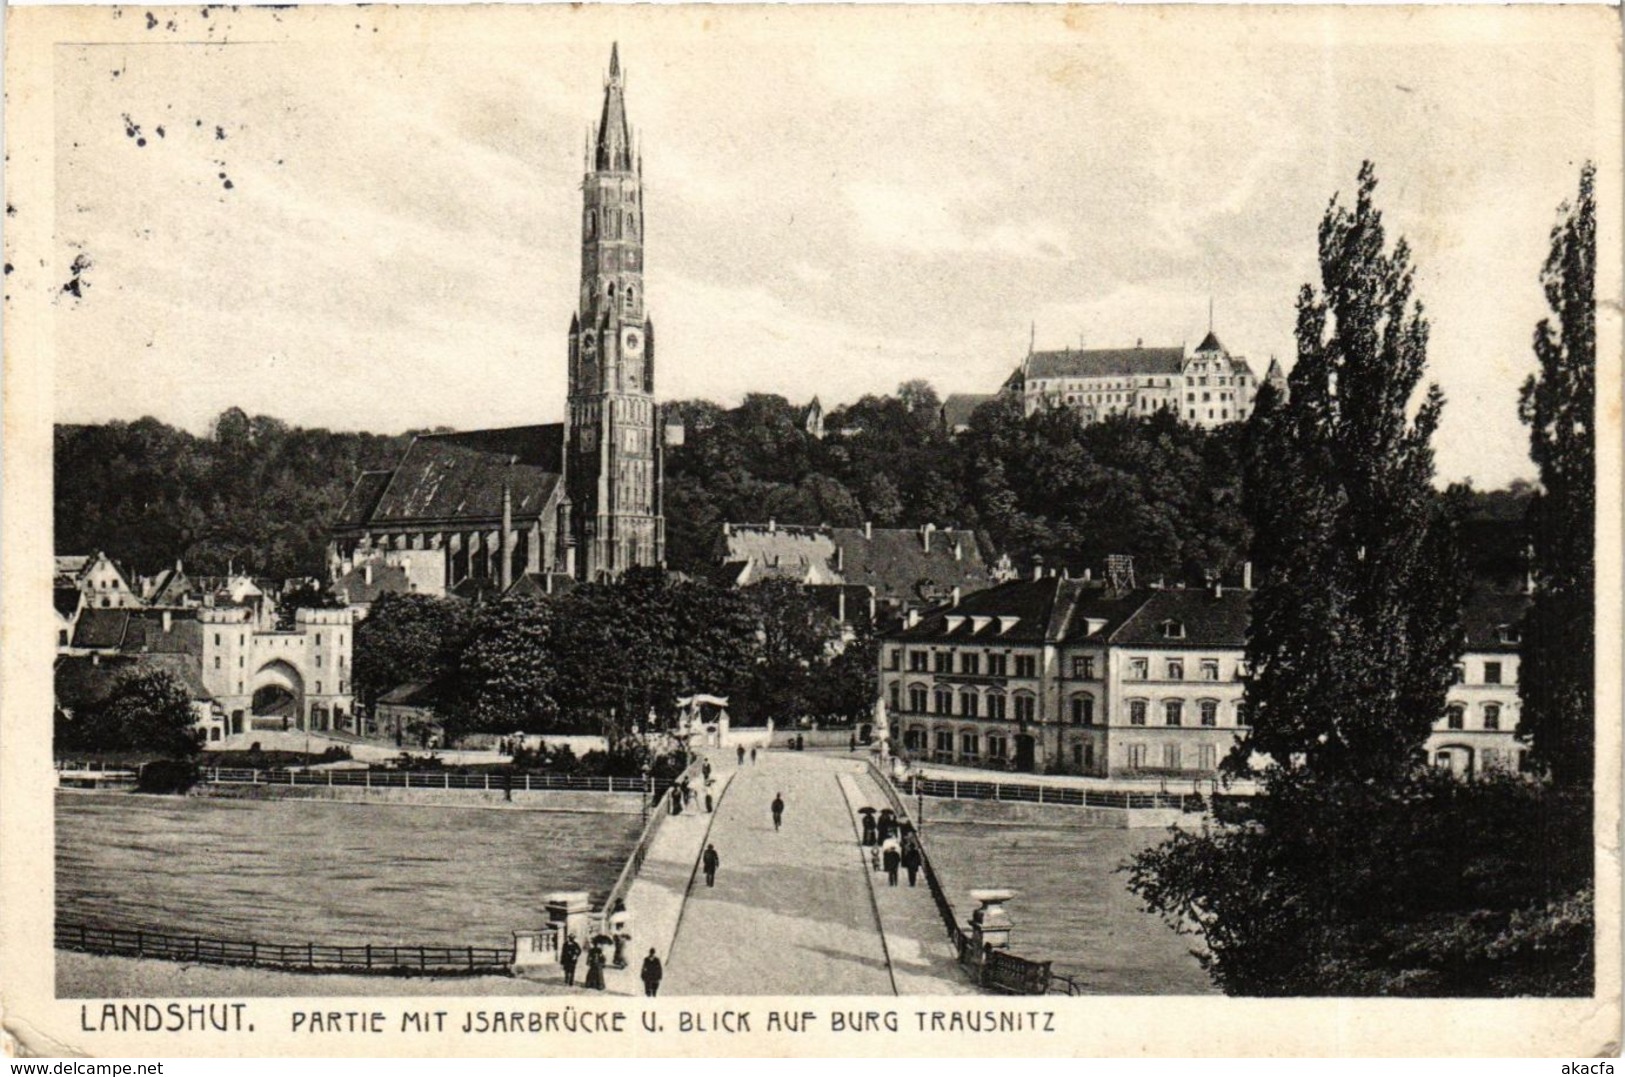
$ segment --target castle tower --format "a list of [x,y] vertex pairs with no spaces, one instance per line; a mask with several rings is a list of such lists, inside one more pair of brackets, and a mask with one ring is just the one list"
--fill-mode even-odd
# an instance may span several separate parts
[[569,326],[569,378],[565,439],[565,502],[558,521],[567,564],[579,579],[590,580],[616,576],[630,566],[656,566],[664,561],[664,522],[661,516],[659,418],[654,398],[654,333],[646,308],[643,281],[644,223],[640,155],[635,153],[625,111],[624,82],[616,46],[612,48],[602,110],[594,142],[589,146],[583,188],[582,261],[580,305]]

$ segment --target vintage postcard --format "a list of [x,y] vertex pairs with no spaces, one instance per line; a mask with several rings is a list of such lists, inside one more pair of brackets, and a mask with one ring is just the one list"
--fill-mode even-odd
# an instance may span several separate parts
[[17,8],[7,14],[0,1002],[8,1051],[52,1055],[1596,1055],[1619,1050],[1621,40],[1619,11],[1598,7],[670,6]]

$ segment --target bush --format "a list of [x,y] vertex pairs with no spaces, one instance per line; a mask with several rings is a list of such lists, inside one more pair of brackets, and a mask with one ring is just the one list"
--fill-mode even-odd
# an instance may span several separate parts
[[137,787],[138,792],[162,794],[184,794],[198,781],[198,770],[195,764],[181,760],[157,760],[143,766],[139,773]]

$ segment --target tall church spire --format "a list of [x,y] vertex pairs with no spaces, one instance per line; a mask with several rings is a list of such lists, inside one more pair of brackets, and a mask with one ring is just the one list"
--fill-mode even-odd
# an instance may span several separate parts
[[632,145],[625,112],[624,93],[624,82],[618,57],[618,43],[612,45],[608,78],[605,84],[605,97],[597,133],[594,167],[598,171],[633,172]]

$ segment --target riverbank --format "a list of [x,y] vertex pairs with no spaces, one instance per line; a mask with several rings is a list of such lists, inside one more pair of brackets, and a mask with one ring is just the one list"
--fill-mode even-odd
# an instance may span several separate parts
[[438,806],[452,808],[485,808],[548,812],[583,813],[641,816],[643,812],[642,794],[563,790],[446,789],[387,787],[202,783],[193,787],[187,795],[195,798],[244,801],[304,800],[354,804]]
[[286,973],[258,968],[234,967],[56,951],[56,990],[59,998],[325,997],[370,996],[397,997],[436,996],[452,997],[582,995],[589,992],[564,986],[561,979],[534,980],[499,976],[429,978]]

